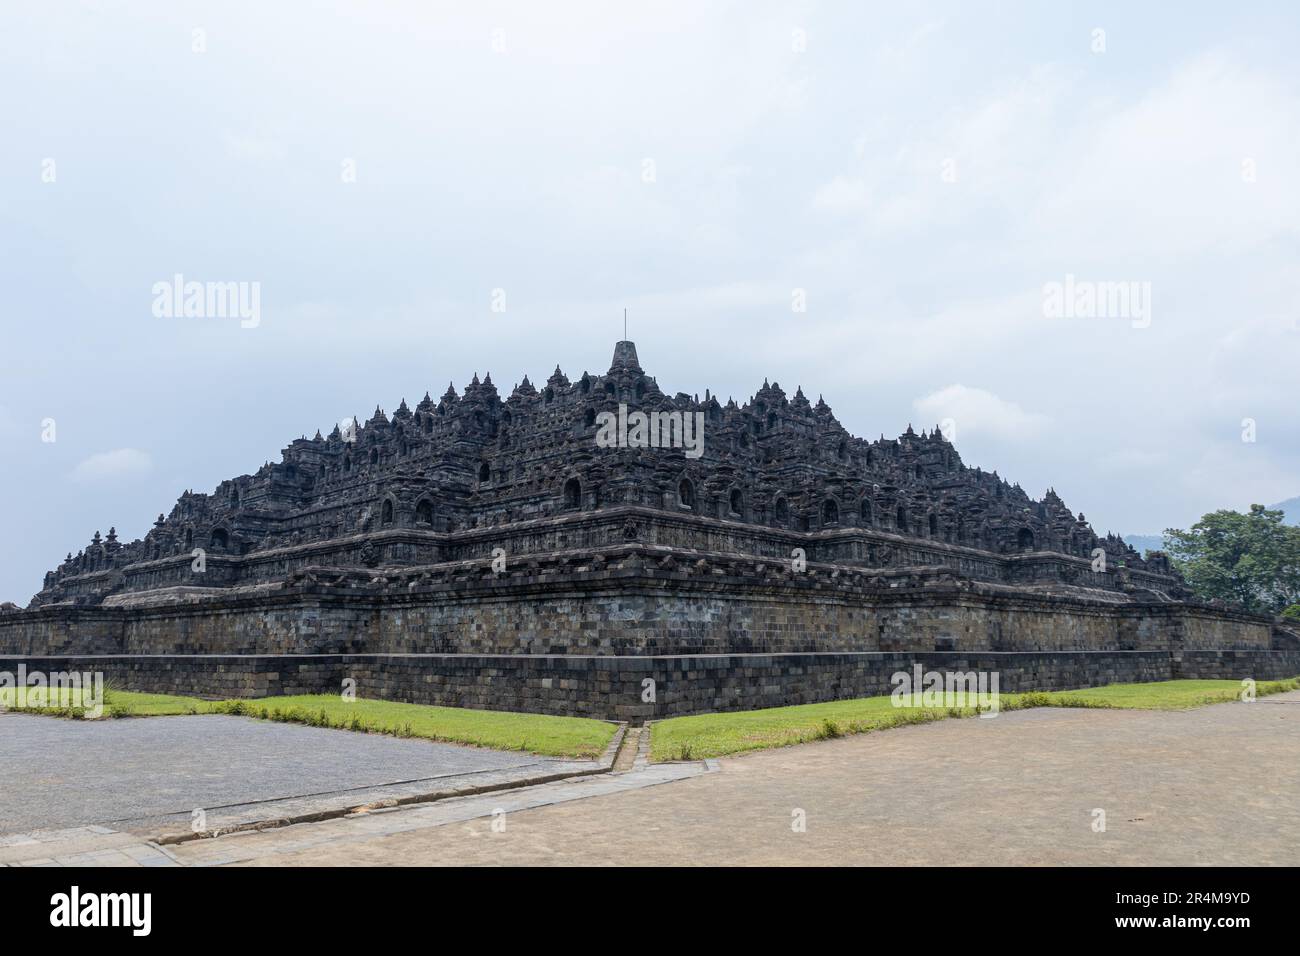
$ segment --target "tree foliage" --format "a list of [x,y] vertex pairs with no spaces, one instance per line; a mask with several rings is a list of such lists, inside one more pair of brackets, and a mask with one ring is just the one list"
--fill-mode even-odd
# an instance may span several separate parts
[[1276,614],[1300,602],[1300,528],[1283,524],[1284,512],[1253,504],[1247,514],[1222,509],[1205,515],[1189,530],[1169,529],[1165,532],[1167,550],[1190,587],[1205,600],[1219,599],[1240,605],[1248,610]]

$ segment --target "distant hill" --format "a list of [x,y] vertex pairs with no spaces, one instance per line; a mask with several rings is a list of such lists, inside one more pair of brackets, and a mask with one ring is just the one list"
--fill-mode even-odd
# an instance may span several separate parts
[[[1121,534],[1122,539],[1142,554],[1149,550],[1164,550],[1164,534]],[[1279,503],[1266,506],[1271,510],[1282,510],[1284,514],[1284,522],[1289,525],[1295,525],[1300,526],[1300,495]]]
[[1164,550],[1164,534],[1122,534],[1123,541],[1130,545],[1140,554],[1144,554],[1149,550]]
[[1274,510],[1280,509],[1284,511],[1284,523],[1291,525],[1300,525],[1300,495],[1268,507]]

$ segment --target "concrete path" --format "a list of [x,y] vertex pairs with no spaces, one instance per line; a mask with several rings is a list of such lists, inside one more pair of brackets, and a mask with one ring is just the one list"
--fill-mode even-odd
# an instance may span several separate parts
[[[181,863],[324,864],[512,864],[679,865],[706,864],[924,864],[1207,865],[1300,864],[1300,691],[1285,695],[1178,712],[1040,709],[985,719],[952,720],[721,760],[710,774],[699,765],[667,766],[513,792],[511,802],[480,798],[200,842],[173,848]],[[1097,809],[1105,811],[1105,832],[1094,831]]]
[[590,769],[595,762],[568,760],[219,715],[80,721],[0,712],[0,764],[6,768],[5,786],[0,793],[0,835],[100,825],[115,830],[189,830],[194,811],[202,809],[208,829],[225,829],[254,819],[291,818],[310,812],[404,798],[432,789],[479,787]]
[[[985,719],[952,720],[702,763],[647,766],[642,755],[631,770],[284,827],[158,847],[110,829],[57,844],[62,850],[80,849],[82,862],[129,865],[463,865],[924,864],[1209,865],[1300,864],[1300,691],[1284,695],[1181,712],[1040,709]],[[25,845],[23,862],[67,862],[37,844]]]

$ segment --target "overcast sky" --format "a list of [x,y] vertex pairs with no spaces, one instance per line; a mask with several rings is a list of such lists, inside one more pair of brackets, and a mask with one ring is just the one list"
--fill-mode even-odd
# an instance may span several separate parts
[[[872,438],[952,418],[962,458],[1018,482],[1035,498],[1052,486],[1100,531],[1145,532],[1189,524],[1205,511],[1300,495],[1300,180],[1300,75],[1295,4],[955,3],[300,4],[297,3],[5,4],[0,23],[0,275],[5,295],[0,391],[4,548],[0,550],[0,599],[26,603],[49,568],[111,525],[134,539],[187,488],[209,492],[221,479],[253,471],[297,436],[490,372],[504,396],[520,377],[605,370],[627,306],[643,366],[667,389],[748,398],[766,378],[824,397],[851,432]],[[156,317],[152,287],[180,273],[188,280],[260,282],[260,319]],[[1043,288],[1070,275],[1081,281],[1150,283],[1148,318],[1047,316]]]

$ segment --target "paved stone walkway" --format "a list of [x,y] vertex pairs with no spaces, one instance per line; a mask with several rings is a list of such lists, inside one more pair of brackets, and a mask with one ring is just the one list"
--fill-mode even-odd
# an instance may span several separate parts
[[[1039,709],[986,719],[951,720],[717,761],[718,773],[698,765],[659,767],[511,792],[512,803],[489,796],[188,844],[173,849],[181,863],[322,864],[880,864],[1014,864],[1119,865],[1300,864],[1300,692],[1182,712]],[[1105,810],[1106,832],[1093,832],[1094,808]],[[807,832],[792,830],[795,811],[803,811]],[[505,828],[493,829],[493,810],[504,810]]]
[[[64,856],[33,842],[19,847],[27,864],[75,861],[106,865],[594,864],[599,865],[786,864],[920,864],[1207,865],[1300,864],[1300,691],[1247,704],[1233,703],[1180,712],[1039,709],[982,719],[952,720],[702,763],[646,766],[642,756],[632,770],[356,815],[163,847],[106,828],[87,827],[39,836]],[[1105,832],[1094,831],[1095,809],[1105,810]],[[791,827],[796,818],[807,822],[803,833]]]
[[588,761],[568,761],[523,754],[219,715],[80,721],[0,712],[0,766],[6,767],[5,786],[0,792],[0,835],[98,825],[120,830],[187,829],[193,810],[204,809],[209,828],[223,828],[247,819],[294,816],[308,810],[363,803],[430,789],[534,777],[593,765]]

